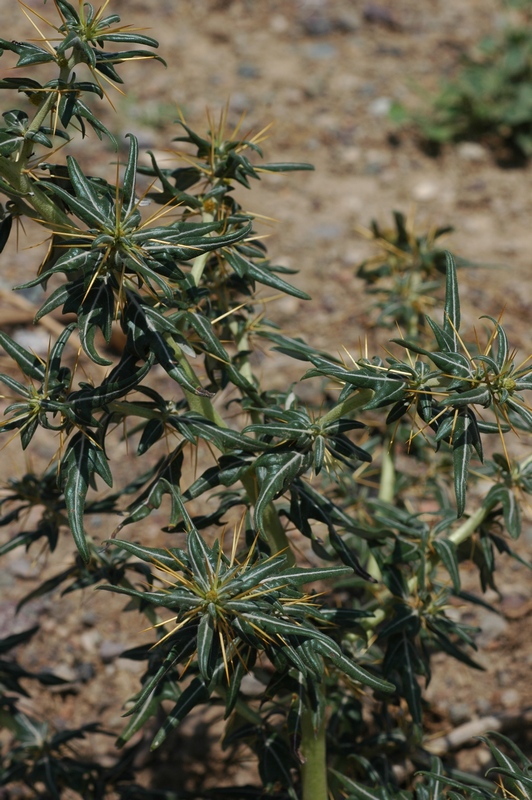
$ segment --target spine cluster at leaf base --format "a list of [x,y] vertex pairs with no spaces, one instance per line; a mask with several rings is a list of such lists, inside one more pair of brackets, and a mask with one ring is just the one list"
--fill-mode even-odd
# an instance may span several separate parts
[[[31,452],[37,430],[51,431],[58,450],[46,471],[11,479],[1,501],[3,527],[38,508],[37,524],[4,538],[0,556],[18,547],[56,550],[60,533],[71,533],[78,551],[72,563],[22,598],[21,606],[41,595],[96,587],[127,596],[127,609],[144,615],[153,629],[153,640],[122,655],[146,664],[137,695],[129,699],[119,747],[143,730],[155,750],[196,706],[219,705],[227,722],[223,746],[245,745],[256,754],[258,784],[239,791],[238,797],[305,798],[429,798],[445,787],[449,797],[494,798],[491,782],[471,793],[424,750],[422,688],[430,679],[430,655],[441,650],[475,669],[473,631],[446,614],[450,597],[484,601],[461,590],[460,562],[474,560],[483,588],[494,585],[495,550],[514,555],[506,538],[520,535],[520,497],[532,489],[532,459],[514,463],[507,450],[508,433],[532,429],[525,393],[532,387],[532,368],[516,364],[500,321],[486,317],[486,343],[465,344],[460,331],[460,304],[454,259],[447,253],[440,266],[446,277],[445,301],[440,320],[427,319],[424,340],[396,340],[398,356],[361,360],[348,365],[298,338],[288,338],[264,318],[264,288],[307,300],[307,294],[287,281],[287,269],[271,263],[253,217],[235,200],[235,186],[248,187],[265,173],[312,169],[308,164],[262,163],[261,134],[227,133],[225,113],[200,137],[181,118],[171,161],[139,160],[137,139],[130,134],[122,179],[114,183],[91,174],[69,155],[60,163],[51,163],[57,142],[91,130],[117,144],[90,104],[129,59],[154,59],[155,40],[120,26],[118,17],[92,7],[55,0],[54,35],[38,44],[0,41],[1,49],[17,54],[17,75],[0,82],[23,107],[5,112],[0,137],[0,190],[5,197],[0,236],[4,248],[14,220],[28,218],[47,229],[50,247],[34,278],[22,285],[47,290],[35,321],[59,310],[74,317],[41,358],[1,331],[0,345],[14,366],[1,375],[5,400],[1,430]],[[114,770],[67,759],[63,745],[98,728],[90,725],[59,735],[17,708],[22,691],[14,672],[8,681],[0,664],[4,722],[16,742],[3,759],[1,784],[45,785],[50,797],[62,797],[65,786],[82,797],[145,797],[124,755]],[[255,349],[267,346],[309,366],[302,379],[319,377],[325,391],[312,406],[299,400],[297,383],[286,392],[263,386],[253,369]],[[111,452],[120,430],[137,448],[129,457],[136,476],[124,485]],[[394,766],[406,756],[431,774],[415,786],[399,784]],[[149,514],[169,507],[160,547],[148,546]],[[484,462],[483,439],[499,435],[503,452]],[[466,491],[478,473],[494,481],[486,495]],[[122,332],[123,350],[115,357],[108,346],[116,329]],[[94,514],[103,518],[101,539],[87,533]],[[242,680],[251,673],[260,689],[250,695]],[[395,467],[398,455],[411,466],[400,474]],[[19,642],[10,637],[1,643],[6,652]],[[54,77],[41,83],[40,70]],[[189,468],[199,454],[199,471]]]

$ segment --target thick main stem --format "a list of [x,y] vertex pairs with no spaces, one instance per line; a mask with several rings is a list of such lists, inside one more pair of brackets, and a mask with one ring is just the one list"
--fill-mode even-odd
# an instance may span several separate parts
[[[289,565],[294,565],[295,559],[289,541],[274,504],[270,502],[263,513],[264,527],[263,534],[273,555],[281,552],[286,555]],[[221,427],[227,427],[226,423],[215,408],[209,398],[195,394],[183,388],[188,403],[191,410],[203,416]],[[258,496],[258,489],[253,469],[249,474],[242,477],[242,483],[246,491],[249,500],[252,505],[256,503]],[[176,347],[174,351],[182,369],[192,383],[199,383],[197,376],[185,357],[181,353],[180,349]]]
[[302,793],[302,800],[328,800],[327,770],[326,755],[326,722],[324,714],[316,731],[314,725],[313,716],[309,709],[305,709],[302,716],[302,730],[301,751],[304,761],[301,767]]

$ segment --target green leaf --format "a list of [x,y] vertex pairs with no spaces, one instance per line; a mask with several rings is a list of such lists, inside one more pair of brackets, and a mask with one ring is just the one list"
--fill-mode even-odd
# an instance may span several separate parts
[[214,644],[218,644],[218,638],[215,639],[214,621],[210,614],[204,613],[201,618],[198,628],[197,640],[198,668],[203,680],[208,681],[211,679],[214,666],[211,656]]
[[450,252],[445,252],[446,264],[446,290],[444,308],[444,321],[443,328],[446,334],[453,340],[454,350],[457,353],[459,344],[458,335],[461,321],[460,314],[460,305],[458,284],[455,260]]
[[106,541],[107,545],[114,545],[123,549],[139,559],[153,564],[158,566],[162,565],[170,569],[176,569],[187,563],[187,557],[183,550],[176,548],[154,548],[135,543],[125,540],[115,538]]
[[509,757],[498,748],[487,738],[481,737],[488,746],[498,766],[492,768],[488,771],[487,775],[494,773],[505,776],[504,784],[507,790],[514,792],[517,797],[526,798],[530,796],[530,790],[532,790],[532,777],[517,765],[514,760]]
[[455,408],[460,408],[472,404],[482,405],[485,409],[491,404],[492,396],[490,391],[484,383],[472,389],[460,393],[456,392],[445,398],[440,401],[441,406],[451,406]]
[[203,681],[199,678],[195,678],[184,690],[174,707],[168,715],[163,725],[154,738],[151,745],[150,750],[155,750],[164,742],[168,735],[184,718],[193,708],[200,704],[206,703],[209,699],[210,695]]
[[[332,580],[352,573],[352,569],[349,567],[308,568],[306,569],[295,567],[284,570],[281,574],[261,578],[261,582],[269,586],[279,585],[298,586],[317,581],[326,580]],[[276,560],[275,572],[279,573],[279,565]]]
[[0,331],[0,345],[5,351],[17,364],[25,375],[41,382],[45,380],[46,370],[46,366],[43,360],[29,352],[10,337],[2,331]]
[[67,156],[68,171],[71,183],[78,198],[87,210],[92,216],[93,223],[90,222],[91,217],[82,218],[90,224],[95,224],[99,227],[105,225],[108,220],[103,212],[101,196],[96,190],[90,179],[85,176],[76,160],[72,156]]
[[455,352],[455,342],[452,336],[431,319],[427,316],[425,318],[427,323],[433,332],[440,350],[449,353]]
[[514,493],[511,488],[501,485],[495,485],[489,491],[485,499],[486,507],[492,508],[495,501],[502,505],[504,521],[509,534],[513,539],[517,539],[521,532],[521,513],[520,506]]
[[432,544],[437,553],[442,561],[450,576],[453,584],[453,588],[455,592],[459,592],[461,587],[458,558],[456,547],[453,542],[447,539],[434,539]]
[[457,506],[457,516],[461,517],[465,510],[467,484],[472,445],[471,432],[471,420],[468,414],[458,413],[455,418],[452,439],[454,478],[454,483]]
[[90,549],[87,542],[83,521],[86,496],[92,477],[95,472],[102,477],[108,485],[112,487],[112,477],[106,457],[101,448],[89,436],[80,432],[71,440],[61,463],[61,478],[67,509],[68,519],[74,540],[83,560],[88,563],[91,557]]
[[331,640],[325,643],[322,638],[316,639],[315,649],[323,655],[330,659],[339,670],[350,678],[378,691],[389,693],[396,691],[396,687],[388,681],[377,677],[368,672],[343,654],[335,643]]
[[301,162],[286,162],[272,163],[274,162],[264,165],[256,166],[255,169],[258,173],[265,172],[269,172],[276,173],[280,172],[303,171],[314,171],[315,169],[313,164]]
[[6,246],[12,227],[12,222],[13,218],[11,214],[6,214],[0,222],[0,254]]
[[232,268],[241,276],[246,276],[258,282],[298,298],[307,300],[311,299],[307,293],[293,286],[277,276],[265,266],[259,266],[257,263],[245,258],[234,250],[227,250],[224,250],[224,256]]
[[[127,134],[130,140],[128,159],[123,179],[122,188],[125,203],[122,209],[122,219],[126,219],[134,209],[137,201],[135,195],[136,178],[138,157],[138,142],[136,138],[133,134]],[[154,39],[154,46],[158,46]]]
[[264,514],[267,506],[275,497],[283,493],[290,485],[294,479],[306,471],[310,466],[312,454],[303,454],[296,451],[270,453],[260,456],[255,463],[255,469],[259,478],[259,492],[254,511],[254,519],[257,530],[264,534]]
[[354,781],[344,774],[330,768],[330,771],[340,782],[349,793],[349,800],[356,798],[356,800],[391,800],[391,796],[384,787],[377,789],[364,786]]
[[508,359],[510,350],[507,336],[503,328],[496,319],[488,315],[482,315],[480,319],[489,319],[494,325],[496,329],[496,338],[498,347],[497,350],[496,362],[499,370],[503,370]]
[[189,532],[187,538],[187,548],[189,555],[190,566],[194,572],[195,578],[198,581],[208,590],[211,586],[216,567],[215,560],[211,551],[197,531],[193,527]]

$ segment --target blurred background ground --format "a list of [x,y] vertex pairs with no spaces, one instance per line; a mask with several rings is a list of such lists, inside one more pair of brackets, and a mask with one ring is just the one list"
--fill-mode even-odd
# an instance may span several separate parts
[[[127,96],[110,91],[117,111],[105,111],[105,123],[119,137],[133,131],[144,150],[166,151],[180,131],[174,124],[178,107],[194,130],[204,129],[207,108],[216,118],[227,102],[230,128],[245,114],[242,131],[256,131],[273,121],[270,139],[263,144],[267,161],[311,161],[316,172],[264,176],[251,194],[239,193],[248,209],[279,220],[266,228],[272,260],[300,270],[293,282],[313,295],[310,303],[287,297],[268,307],[268,313],[290,335],[304,335],[317,347],[348,348],[356,357],[370,321],[368,303],[354,269],[373,250],[355,229],[376,220],[390,226],[392,210],[415,211],[419,232],[436,225],[453,225],[448,247],[465,258],[492,266],[463,272],[463,293],[467,329],[482,312],[497,316],[502,309],[510,341],[525,354],[529,354],[532,301],[530,269],[532,202],[529,166],[518,170],[501,170],[479,144],[446,149],[436,161],[423,154],[408,134],[394,131],[387,117],[392,101],[416,104],[421,91],[435,91],[441,78],[452,73],[462,52],[504,23],[500,3],[491,0],[384,0],[380,4],[355,0],[114,0],[108,8],[158,39],[167,70],[157,63],[134,62],[122,68]],[[41,629],[27,652],[28,668],[55,657],[73,684],[72,694],[59,695],[40,711],[59,727],[98,719],[112,731],[121,729],[121,703],[134,692],[138,682],[137,663],[118,658],[121,650],[138,641],[138,618],[122,614],[123,600],[90,590],[60,600],[53,595],[28,606],[15,620],[15,601],[33,587],[36,578],[61,569],[56,561],[51,569],[38,553],[13,552],[8,569],[1,577],[0,625],[2,636],[40,621]],[[529,676],[532,665],[532,610],[530,573],[522,566],[502,560],[499,581],[500,597],[490,594],[502,613],[469,613],[469,622],[482,624],[479,659],[487,671],[480,675],[438,658],[430,691],[435,735],[489,712],[519,712],[532,704]],[[4,289],[33,273],[43,233],[29,230],[4,256],[0,287]],[[90,140],[78,143],[72,150],[89,173],[114,176],[116,155]],[[189,746],[182,757],[195,765],[198,783],[208,779],[200,717],[187,724]],[[15,0],[0,0],[5,37],[23,39],[33,35]],[[293,363],[278,354],[262,363],[265,380],[274,387],[296,380]],[[27,324],[33,298],[25,297],[30,309],[15,331],[35,348],[47,346],[48,332]],[[26,468],[17,443],[2,451],[0,469],[4,480]],[[252,780],[252,771],[238,763],[226,777],[229,783]],[[481,769],[483,756],[478,749],[460,756],[458,764]],[[33,457],[45,464],[56,445],[42,439]],[[0,295],[0,325],[13,310],[13,301]],[[522,555],[532,552],[532,535],[528,524],[521,546]],[[161,521],[156,514],[147,523],[154,544]],[[108,520],[102,520],[98,533],[103,539],[110,533]],[[113,456],[126,458],[125,446],[117,443]],[[29,6],[43,12],[42,2],[29,0]],[[67,557],[73,548],[67,539],[62,546]],[[151,781],[150,761],[146,758],[146,782]],[[108,738],[96,744],[108,753]],[[474,575],[469,588],[479,589]]]

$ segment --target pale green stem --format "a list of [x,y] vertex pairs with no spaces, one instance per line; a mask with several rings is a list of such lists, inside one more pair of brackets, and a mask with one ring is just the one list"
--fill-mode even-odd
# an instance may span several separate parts
[[[27,164],[35,146],[34,141],[26,137],[16,161],[9,158],[0,156],[0,175],[13,191],[12,198],[18,207],[19,211],[51,228],[62,227],[72,228],[72,224],[69,218],[57,205],[54,201],[46,195],[30,177],[27,171]],[[28,132],[37,132],[53,109],[59,98],[59,92],[49,92],[45,98],[42,104],[36,113],[28,128]],[[72,68],[76,65],[71,58],[67,63],[63,64],[60,68],[59,81],[67,82]],[[3,191],[9,195],[9,187],[3,186]]]
[[[288,565],[292,567],[295,563],[295,558],[289,541],[274,504],[270,502],[265,509],[263,514],[264,524],[264,529],[262,532],[270,548],[272,555],[283,553],[287,558]],[[252,469],[248,474],[243,476],[241,480],[250,501],[254,506],[258,497],[258,488],[254,470]]]
[[[273,503],[269,503],[264,512],[264,536],[270,547],[272,554],[282,552],[286,554],[289,564],[293,565],[295,561],[286,533]],[[210,398],[194,394],[183,388],[190,409],[215,423],[221,427],[227,427],[226,423],[214,407]],[[255,504],[258,496],[258,490],[253,469],[247,476],[243,476],[242,482],[251,504]],[[177,360],[191,382],[199,384],[197,376],[178,346],[173,347]]]
[[318,421],[322,426],[336,421],[353,411],[363,407],[371,400],[374,394],[373,390],[369,389],[361,389],[356,394],[351,395],[324,415]]
[[378,499],[387,503],[392,503],[395,495],[395,469],[393,453],[393,441],[386,439],[383,446],[382,463]]
[[304,761],[301,767],[302,791],[302,800],[328,800],[327,770],[326,755],[326,722],[324,714],[317,731],[314,729],[312,713],[306,708],[302,715],[302,730],[301,751]]
[[[191,270],[191,275],[195,285],[199,286],[207,261],[210,255],[210,252],[205,252],[195,258]],[[202,222],[211,222],[214,220],[214,216],[207,212],[203,212],[202,217]]]
[[[381,472],[378,499],[387,503],[392,503],[395,495],[395,470],[393,448],[393,443],[390,439],[386,439],[383,444],[383,450]],[[371,576],[380,583],[382,580],[382,573],[376,559],[370,551],[366,565],[366,569]]]
[[[237,348],[239,352],[246,352],[249,348],[249,338],[247,329],[244,328],[242,332],[239,329],[238,321],[230,321],[229,327],[234,337]],[[243,376],[247,380],[252,384],[254,383],[254,375],[248,358],[246,355],[240,363],[239,371]],[[248,413],[252,424],[260,424],[262,420],[259,410],[250,410]]]
[[[249,339],[247,329],[240,333],[239,330],[238,322],[233,320],[229,322],[229,327],[234,337],[239,352],[247,351],[249,348]],[[248,381],[253,382],[253,373],[247,355],[242,362],[239,371]]]

